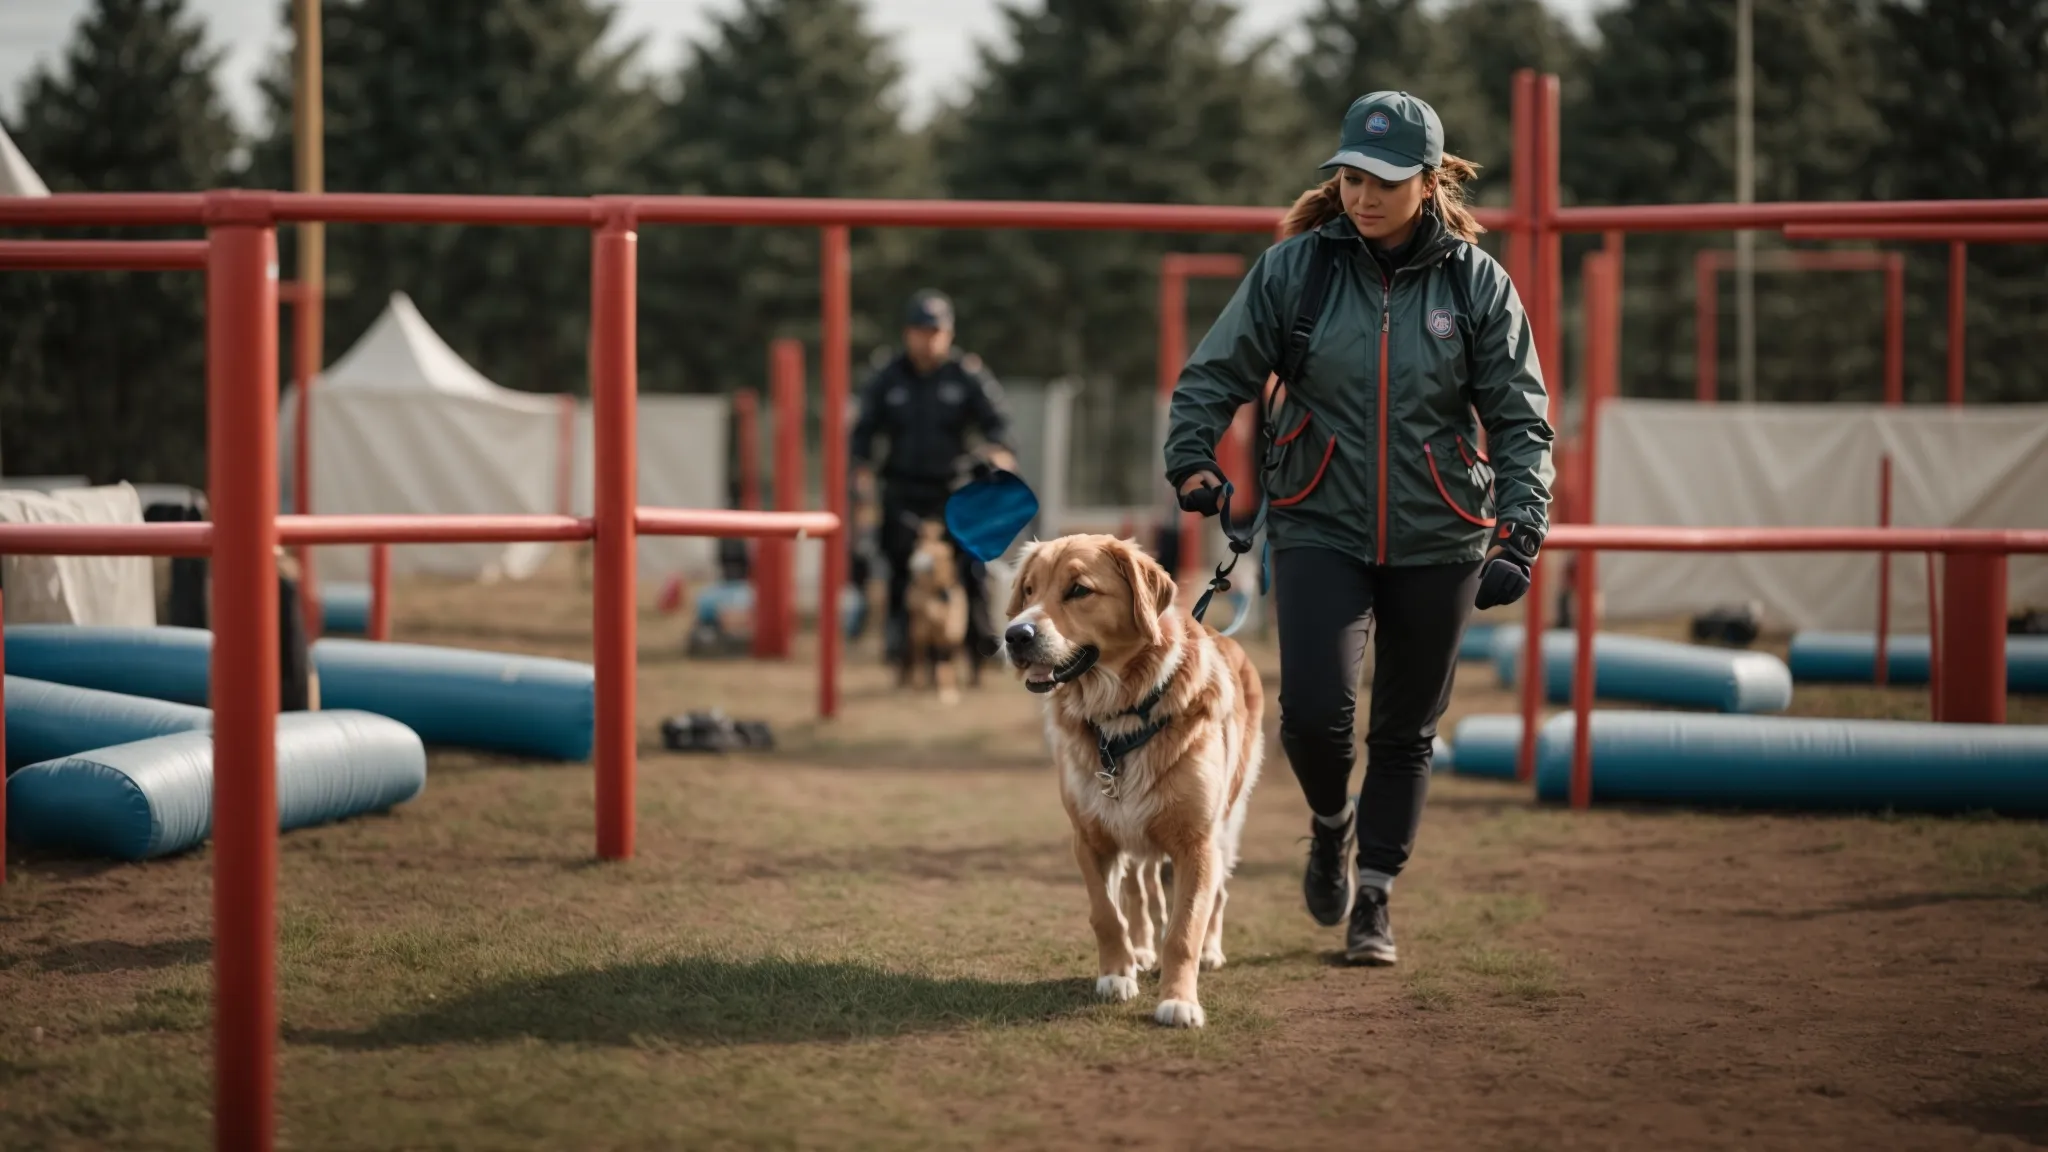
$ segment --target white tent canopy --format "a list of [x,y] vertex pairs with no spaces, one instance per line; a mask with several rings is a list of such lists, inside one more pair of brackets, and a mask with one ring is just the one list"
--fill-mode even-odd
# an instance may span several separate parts
[[[509,390],[489,380],[447,346],[402,291],[352,348],[315,380],[310,429],[312,510],[321,513],[592,513],[594,451],[590,404],[566,397]],[[638,420],[638,492],[641,505],[692,508],[727,508],[726,473],[729,402],[725,396],[642,395]],[[552,544],[394,546],[392,572],[475,580],[524,579],[540,568]],[[645,538],[639,543],[640,576],[650,581],[681,573],[700,579],[715,573],[715,543],[706,538]],[[315,550],[315,567],[322,580],[366,580],[367,547],[323,547]],[[279,438],[286,506],[290,507],[292,435],[297,395],[288,389],[280,415]],[[563,451],[573,454],[565,508]]]
[[49,195],[47,187],[6,133],[4,127],[0,127],[0,196],[31,197],[45,197]]
[[[563,426],[573,410],[561,397],[509,390],[488,380],[447,346],[401,291],[353,347],[315,381],[310,426],[311,510],[320,513],[489,513],[540,514],[558,512]],[[533,574],[548,554],[548,543],[396,546],[391,550],[393,574],[429,574],[472,580],[521,579]],[[363,580],[367,574],[367,547],[317,548],[316,571],[325,580]],[[296,389],[288,390],[280,419],[280,460],[289,493]]]

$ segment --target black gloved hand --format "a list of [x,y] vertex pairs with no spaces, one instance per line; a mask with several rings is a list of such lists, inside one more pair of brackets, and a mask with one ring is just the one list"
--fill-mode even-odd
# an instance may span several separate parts
[[1541,545],[1541,534],[1532,526],[1504,520],[1498,523],[1493,542],[1499,553],[1486,561],[1482,570],[1474,607],[1481,610],[1516,602],[1525,594],[1530,584],[1531,572]]
[[1220,486],[1205,484],[1190,491],[1182,493],[1178,496],[1179,507],[1186,512],[1197,513],[1205,517],[1217,516],[1221,509],[1223,490]]

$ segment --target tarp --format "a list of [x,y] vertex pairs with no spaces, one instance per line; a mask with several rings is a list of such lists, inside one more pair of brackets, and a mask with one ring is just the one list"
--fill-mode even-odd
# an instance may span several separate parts
[[[730,401],[723,395],[641,393],[637,407],[638,504],[649,507],[726,509],[735,505],[728,487]],[[643,536],[638,542],[639,574],[643,583],[681,574],[695,581],[717,577],[717,542],[711,538]],[[576,454],[573,508],[577,515],[591,515],[594,508],[594,429],[590,402],[580,401],[576,415]],[[773,473],[766,427],[760,461],[764,473]]]
[[[448,347],[401,291],[353,347],[315,380],[310,429],[312,511],[319,513],[551,513],[560,511],[559,478],[563,424],[569,410],[562,397],[511,390],[491,382]],[[524,579],[541,566],[552,544],[398,545],[391,550],[395,575],[426,574],[469,580]],[[335,546],[315,549],[316,570],[323,581],[361,581],[367,578],[368,548]],[[296,389],[289,389],[280,414],[279,450],[287,508],[294,504],[290,487]]]
[[[153,560],[148,557],[7,555],[0,563],[0,580],[4,580],[4,619],[7,624],[40,623],[153,627],[157,622]],[[98,487],[66,487],[47,492],[16,488],[0,490],[0,523],[41,523],[142,524],[142,503],[134,487],[122,483]]]
[[49,195],[47,187],[6,133],[4,127],[0,125],[0,196],[31,197],[45,197]]
[[[2048,528],[2048,406],[1701,405],[1693,402],[1622,399],[1603,406],[1598,445],[1596,517],[1599,523],[1692,526],[1873,526],[1878,523],[1880,460],[1892,458],[1892,524],[1903,527]],[[1605,613],[1613,619],[1665,617],[1738,601],[1760,601],[1772,629],[1874,630],[1880,558],[1871,554],[1702,554],[1608,553],[1599,561]],[[1924,633],[1927,625],[1926,563],[1920,554],[1900,554],[1891,559],[1891,628]],[[2009,583],[2011,607],[2048,607],[2048,557],[2013,557]]]

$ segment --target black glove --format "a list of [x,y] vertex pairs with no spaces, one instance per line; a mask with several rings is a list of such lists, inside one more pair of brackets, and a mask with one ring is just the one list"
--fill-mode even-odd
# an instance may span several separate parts
[[1505,520],[1498,522],[1493,542],[1501,553],[1484,563],[1474,606],[1481,610],[1516,602],[1525,594],[1530,584],[1531,574],[1542,540],[1540,532],[1532,526]]
[[1179,506],[1183,512],[1197,513],[1205,517],[1219,515],[1224,488],[1214,485],[1205,484],[1197,488],[1180,494],[1178,498]]

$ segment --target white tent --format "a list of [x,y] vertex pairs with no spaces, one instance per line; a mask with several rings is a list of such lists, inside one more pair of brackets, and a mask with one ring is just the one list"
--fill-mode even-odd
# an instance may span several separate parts
[[0,127],[0,196],[44,197],[49,195],[48,189],[6,133],[4,127]]
[[[637,495],[640,506],[678,508],[726,508],[734,505],[727,488],[730,402],[727,396],[641,393],[637,403]],[[658,582],[676,574],[698,581],[717,575],[717,542],[707,537],[642,537],[638,544],[638,572],[643,583]],[[576,515],[591,515],[594,505],[594,433],[592,408],[587,400],[580,403],[576,419],[576,459],[572,508]],[[772,467],[764,458],[762,468]]]
[[[471,367],[436,334],[404,293],[394,293],[385,311],[353,347],[314,381],[310,428],[312,511],[319,513],[551,513],[559,511],[564,422],[573,419],[573,407],[560,396],[521,392],[496,385]],[[392,550],[393,574],[424,573],[471,580],[523,579],[540,567],[552,544],[396,545]],[[367,576],[367,547],[316,548],[315,568],[323,580],[364,580]],[[279,419],[279,452],[289,507],[293,424],[298,395],[289,389]]]

